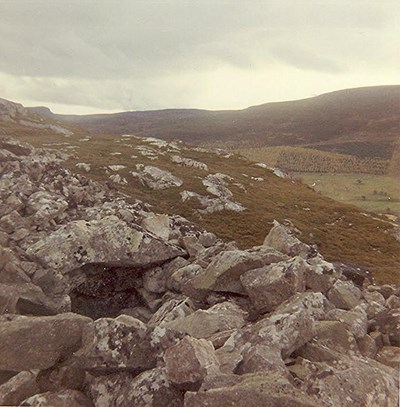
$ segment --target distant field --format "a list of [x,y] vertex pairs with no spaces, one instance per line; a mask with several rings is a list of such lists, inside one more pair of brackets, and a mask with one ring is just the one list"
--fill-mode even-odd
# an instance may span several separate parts
[[354,173],[383,175],[388,172],[388,168],[389,160],[374,158],[361,158],[354,155],[349,155],[317,150],[312,148],[292,147],[288,146],[270,147],[264,147],[260,146],[255,148],[241,148],[236,150],[251,160],[264,162],[273,167],[277,167],[290,172],[336,173]]
[[400,216],[400,181],[398,177],[394,177],[377,175],[355,174],[336,174],[314,173],[295,173],[296,177],[322,194],[338,201],[358,206],[366,210],[393,215]]

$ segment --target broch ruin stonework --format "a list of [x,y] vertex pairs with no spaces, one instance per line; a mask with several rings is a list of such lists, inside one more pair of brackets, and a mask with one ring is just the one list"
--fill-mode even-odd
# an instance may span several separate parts
[[87,407],[148,406],[331,407],[396,407],[399,401],[400,321],[400,286],[380,286],[353,271],[325,261],[315,248],[301,242],[291,228],[276,222],[268,233],[262,246],[240,251],[234,242],[226,243],[180,217],[155,214],[143,203],[128,204],[116,191],[62,167],[63,154],[53,150],[38,149],[13,139],[0,139],[0,268],[0,405]]

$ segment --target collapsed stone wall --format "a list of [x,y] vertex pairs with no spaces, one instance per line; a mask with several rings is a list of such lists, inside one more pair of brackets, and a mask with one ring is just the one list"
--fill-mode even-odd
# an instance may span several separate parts
[[327,263],[316,249],[301,242],[291,227],[275,223],[262,246],[240,251],[234,242],[225,243],[180,217],[156,214],[145,203],[128,204],[116,191],[62,168],[63,154],[53,150],[37,149],[13,139],[0,139],[0,246],[0,405],[113,406],[340,406],[397,406],[400,351],[400,287],[375,285],[364,275],[350,268]]

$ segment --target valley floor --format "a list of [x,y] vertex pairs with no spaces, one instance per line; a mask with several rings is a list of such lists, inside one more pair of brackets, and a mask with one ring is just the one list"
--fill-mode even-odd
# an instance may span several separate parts
[[337,174],[311,172],[307,173],[296,173],[293,175],[304,183],[310,186],[316,191],[335,200],[345,203],[355,205],[369,211],[397,216],[400,216],[400,183],[398,178],[389,176],[362,174]]

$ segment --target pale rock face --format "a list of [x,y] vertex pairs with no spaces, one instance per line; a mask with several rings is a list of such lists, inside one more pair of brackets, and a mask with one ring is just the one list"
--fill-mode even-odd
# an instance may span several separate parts
[[219,362],[216,356],[212,343],[203,339],[196,339],[186,336],[176,345],[166,350],[164,358],[166,366],[167,375],[170,381],[182,389],[186,390],[199,388],[204,378],[209,375],[214,375],[219,373]]
[[307,376],[302,386],[303,390],[316,394],[318,399],[327,403],[323,405],[334,406],[352,407],[377,406],[396,406],[398,402],[398,381],[394,370],[370,359],[364,359],[360,358],[356,359],[342,356],[340,360],[336,362],[326,363],[315,363],[305,362],[312,366],[313,373]]
[[124,165],[110,165],[106,168],[108,168],[113,171],[116,172],[126,168],[126,166]]
[[204,163],[188,158],[184,158],[177,155],[173,155],[172,157],[171,155],[171,161],[177,164],[178,164],[189,167],[200,169],[206,171],[208,171],[208,166]]
[[[228,292],[244,293],[244,289],[240,281],[240,276],[247,271],[253,269],[261,267],[268,262],[268,256],[262,256],[255,253],[251,253],[244,251],[235,250],[231,251],[225,251],[217,254],[203,273],[189,281],[194,290],[208,290]],[[271,263],[275,259],[279,259],[279,253],[274,252],[270,256]]]
[[217,333],[231,330],[232,329],[238,329],[244,326],[245,322],[244,318],[245,314],[237,305],[229,302],[224,302],[215,305],[206,310],[198,310],[182,318],[178,318],[166,324],[167,327],[174,330],[188,334],[195,338],[204,338],[208,339]]
[[400,349],[399,347],[391,346],[385,346],[377,353],[376,358],[376,360],[381,363],[387,366],[389,366],[393,368],[398,370],[400,375]]
[[289,261],[286,261],[263,267],[263,268],[251,270],[243,274],[240,279],[253,304],[258,311],[263,312],[269,312],[273,310],[280,304],[296,293],[305,291],[305,287],[304,272],[306,268],[306,263],[300,256]]
[[151,189],[155,190],[159,190],[166,189],[173,187],[179,187],[183,185],[183,181],[179,178],[175,176],[167,170],[163,170],[157,167],[151,166],[145,166],[140,173],[136,172],[131,172],[132,175],[137,178],[145,185]]
[[336,307],[341,309],[350,310],[357,306],[360,303],[361,293],[360,289],[355,286],[352,282],[346,281],[337,280],[333,286],[328,293],[328,298]]
[[87,263],[109,263],[141,266],[153,262],[162,262],[176,257],[183,253],[180,249],[164,243],[130,227],[124,222],[115,216],[108,216],[99,220],[86,221],[82,220],[70,222],[28,248],[27,252],[32,258],[37,259],[43,264],[64,274]]
[[183,203],[191,199],[195,199],[199,202],[203,209],[198,210],[199,213],[213,213],[228,210],[236,212],[240,212],[246,209],[241,203],[233,201],[225,197],[224,198],[218,197],[212,197],[201,195],[197,193],[190,191],[183,191],[180,193],[181,197]]
[[171,232],[170,221],[169,215],[164,214],[159,215],[152,215],[144,218],[141,225],[144,228],[151,233],[166,241],[168,241]]
[[271,247],[281,252],[290,256],[300,256],[307,259],[309,253],[311,249],[309,246],[302,242],[295,236],[293,234],[289,228],[282,225],[275,221],[273,227],[268,234],[265,239],[263,245]]
[[340,309],[333,309],[327,313],[327,319],[339,321],[345,324],[346,326],[353,334],[356,338],[360,338],[364,337],[367,333],[367,315],[364,309],[358,306],[352,310],[348,311]]

